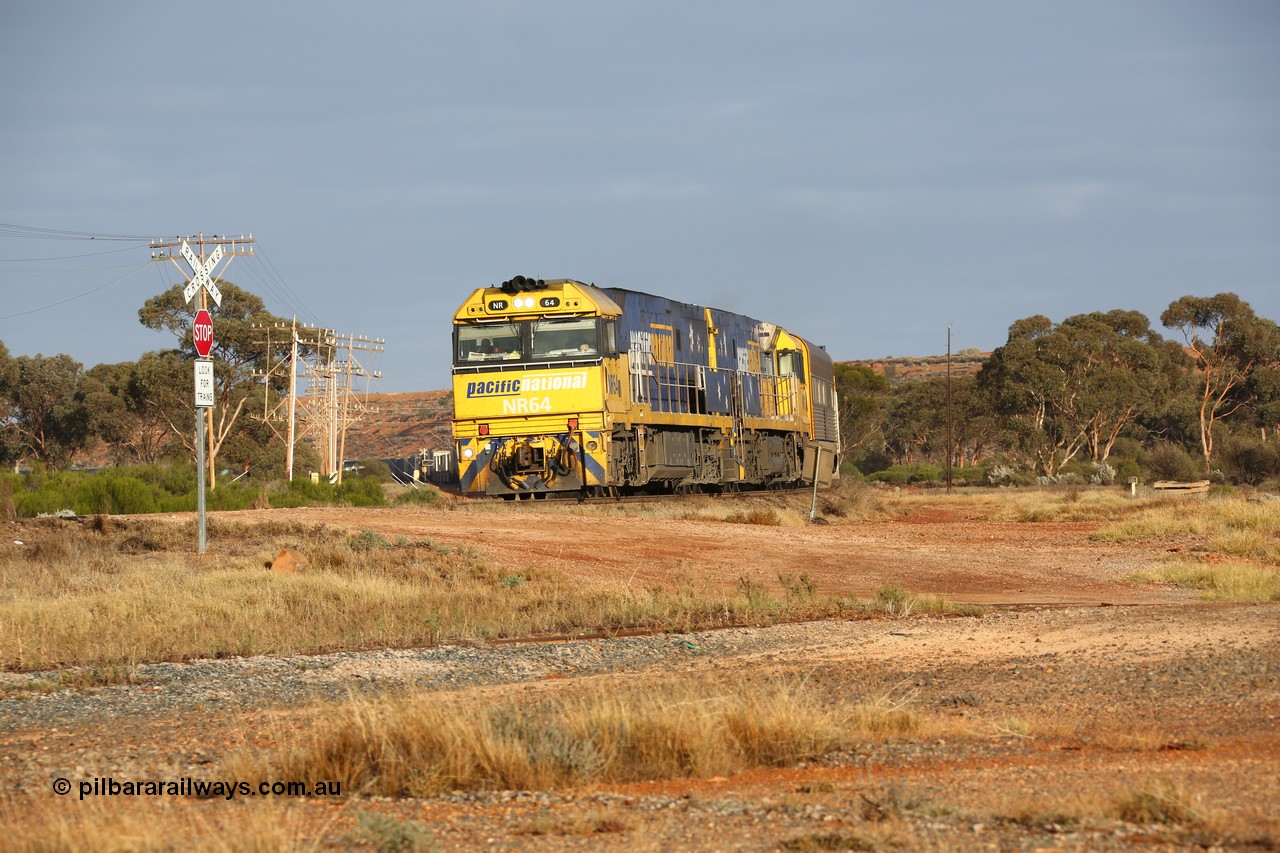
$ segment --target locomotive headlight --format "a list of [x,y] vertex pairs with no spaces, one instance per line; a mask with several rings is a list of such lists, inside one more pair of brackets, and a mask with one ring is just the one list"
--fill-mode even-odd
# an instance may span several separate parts
[[463,458],[467,459],[471,459],[474,455],[474,451],[471,447],[467,447],[462,450],[462,454]]

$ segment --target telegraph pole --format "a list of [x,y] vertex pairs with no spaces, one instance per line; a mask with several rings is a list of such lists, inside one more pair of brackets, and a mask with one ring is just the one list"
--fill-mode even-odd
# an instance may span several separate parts
[[[297,437],[296,432],[297,382],[300,345],[314,351],[318,349],[321,342],[332,337],[334,333],[330,330],[306,326],[300,328],[295,314],[289,325],[276,323],[272,326],[253,326],[266,332],[265,349],[269,363],[265,370],[254,375],[263,379],[264,385],[270,386],[272,378],[286,370],[288,374],[288,398],[272,407],[269,401],[271,394],[264,393],[263,422],[270,426],[277,437],[281,437],[275,423],[279,419],[281,406],[287,406],[286,435],[282,437],[286,444],[286,468],[288,481],[293,481],[294,454]],[[289,355],[287,360],[276,360],[275,354],[278,344],[273,346],[271,332],[272,328],[284,330],[290,339]]]
[[[346,431],[348,426],[372,411],[353,391],[354,379],[380,379],[381,372],[366,369],[357,356],[361,352],[380,353],[385,350],[385,341],[351,334],[340,335],[333,329],[297,325],[296,316],[290,324],[277,324],[273,327],[257,327],[266,330],[268,352],[273,353],[270,328],[280,329],[291,336],[290,357],[275,359],[260,376],[267,384],[285,370],[289,372],[288,399],[269,407],[264,397],[263,419],[287,444],[288,477],[292,479],[293,447],[297,438],[310,435],[321,455],[321,473],[333,483],[341,484]],[[299,396],[297,386],[300,365],[307,384],[305,395]],[[275,423],[287,417],[286,436],[281,436]],[[301,427],[294,426],[299,418],[302,422]],[[287,415],[281,414],[287,404]]]
[[[215,305],[220,307],[221,295],[214,272],[219,262],[225,258],[224,272],[234,257],[253,255],[253,235],[236,237],[213,235],[207,238],[202,232],[195,236],[177,237],[172,241],[155,239],[150,243],[151,261],[170,261],[188,278],[183,294],[188,306],[198,293],[200,309],[208,310],[208,299],[212,298]],[[197,411],[197,415],[203,417],[205,429],[197,429],[197,442],[202,448],[207,441],[208,449],[207,458],[210,489],[216,488],[214,448],[213,405],[205,406],[203,412]],[[190,270],[189,274],[184,271],[179,256],[185,261]],[[206,246],[213,247],[211,252],[206,256]],[[203,460],[196,462],[203,472]],[[198,247],[198,252],[191,249],[192,243]]]

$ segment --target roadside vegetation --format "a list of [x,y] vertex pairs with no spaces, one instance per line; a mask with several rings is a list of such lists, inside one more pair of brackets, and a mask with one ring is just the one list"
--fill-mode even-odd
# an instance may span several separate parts
[[[46,515],[139,514],[194,511],[197,507],[197,476],[193,465],[155,464],[108,468],[92,472],[75,470],[52,472],[39,462],[24,474],[0,473],[0,518],[31,518]],[[215,489],[206,488],[206,506],[210,511],[276,508],[323,505],[371,506],[388,504],[383,483],[385,479],[377,469],[362,469],[363,473],[349,476],[339,485],[326,481],[314,482],[308,477],[259,483],[247,478],[222,480]],[[435,497],[439,493],[433,488],[424,486],[420,491]]]
[[[212,516],[208,535],[224,545],[218,556],[192,554],[193,520],[98,517],[84,524],[59,518],[28,521],[21,544],[0,549],[0,668],[30,672],[58,667],[126,668],[143,662],[428,645],[451,641],[644,630],[682,632],[730,625],[760,625],[831,617],[864,618],[897,615],[915,599],[904,592],[896,613],[880,602],[827,595],[804,573],[765,579],[744,575],[733,589],[718,589],[697,580],[696,566],[672,586],[648,586],[619,581],[588,582],[536,566],[499,566],[467,547],[452,548],[423,540],[389,539],[371,530],[353,534],[316,525],[227,523]],[[285,574],[268,570],[275,557],[286,547],[301,557],[303,571]],[[930,597],[915,606],[922,612],[951,612],[952,604]],[[974,608],[956,608],[954,612],[978,616]]]

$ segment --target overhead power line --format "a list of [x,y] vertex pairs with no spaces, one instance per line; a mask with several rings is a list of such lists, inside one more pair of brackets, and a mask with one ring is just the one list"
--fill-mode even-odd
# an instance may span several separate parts
[[67,240],[92,240],[142,242],[152,240],[154,235],[128,235],[93,232],[87,232],[0,223],[0,236],[34,239]]
[[0,316],[0,320],[6,320],[29,315],[60,306],[100,291],[115,284],[146,267],[149,263],[144,263],[130,269],[115,279],[71,297],[36,308],[12,314]]
[[29,263],[58,260],[66,260],[90,257],[134,251],[134,247],[129,246],[118,249],[97,252],[68,255],[34,258],[0,259],[0,263]]

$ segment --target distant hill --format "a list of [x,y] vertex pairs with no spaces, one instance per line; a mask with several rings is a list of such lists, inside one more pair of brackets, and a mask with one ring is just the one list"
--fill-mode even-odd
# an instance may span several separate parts
[[347,429],[345,458],[349,460],[374,458],[391,459],[416,456],[421,449],[448,449],[451,445],[452,391],[437,391],[373,394],[360,398],[370,410],[361,420],[354,423]]
[[[893,384],[909,381],[941,377],[945,377],[947,373],[947,355],[934,356],[890,358],[875,360],[856,360],[839,362],[843,364],[867,367],[877,374],[885,377]],[[964,354],[951,354],[951,374],[953,378],[976,374],[991,355],[991,352],[976,352],[966,351]]]

